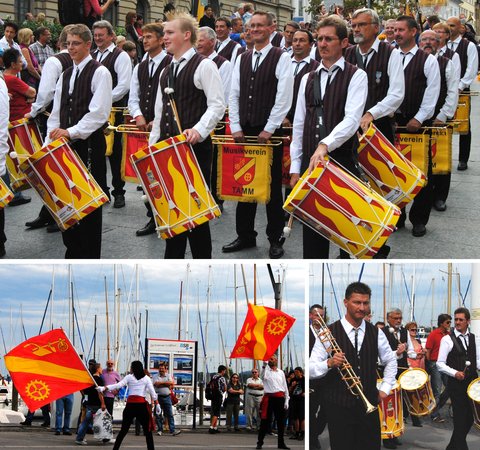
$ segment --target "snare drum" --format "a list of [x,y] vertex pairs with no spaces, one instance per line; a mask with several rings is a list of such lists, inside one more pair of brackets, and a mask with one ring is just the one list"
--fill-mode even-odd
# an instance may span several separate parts
[[470,102],[471,102],[470,95],[460,94],[458,100],[457,109],[454,116],[453,121],[456,125],[455,130],[458,134],[468,134],[469,130]]
[[428,174],[428,152],[430,140],[428,133],[421,134],[397,133],[396,136],[395,146],[401,154],[415,166],[424,174]]
[[9,153],[6,156],[6,167],[9,173],[11,189],[15,192],[18,192],[30,188],[27,178],[24,173],[20,170],[18,157],[12,158]]
[[472,410],[473,408],[474,423],[475,427],[480,430],[480,378],[477,378],[470,383],[467,389],[467,394],[471,402]]
[[400,217],[400,209],[386,200],[355,177],[339,167],[332,161],[328,161],[324,166],[318,165],[309,176],[306,171],[291,192],[284,205],[285,210],[338,246],[357,258],[365,257],[369,258],[373,257],[395,229],[395,225]]
[[368,178],[373,189],[381,195],[387,200],[395,204],[400,208],[405,206],[412,201],[426,183],[425,175],[393,146],[372,123],[366,133],[360,138],[358,152],[359,163]]
[[87,170],[81,160],[70,147],[66,140],[60,139],[50,143],[28,158],[20,167],[27,177],[29,182],[38,193],[46,207],[50,210],[60,229],[64,231],[107,202],[108,198]]
[[[396,381],[394,386],[387,397],[380,402],[379,406],[379,410],[381,430],[381,439],[392,439],[401,436],[404,432],[403,410],[402,399],[402,393],[398,381]],[[377,380],[377,389],[379,389],[382,382],[382,380]]]
[[443,175],[450,174],[452,170],[452,137],[453,131],[452,127],[441,128],[433,129],[431,135],[432,168],[432,174],[437,175]]
[[430,382],[429,377],[426,371],[420,368],[410,368],[399,376],[398,381],[403,391],[408,411],[413,415],[418,416],[424,416],[430,414],[436,406],[435,398],[434,398]]
[[192,229],[208,221],[220,216],[221,212],[214,200],[204,178],[194,153],[189,144],[187,144],[184,135],[178,135],[141,150],[131,156],[132,163],[153,211],[160,238],[166,239]]
[[10,190],[1,177],[0,178],[0,209],[4,208],[9,202],[13,199],[14,195]]

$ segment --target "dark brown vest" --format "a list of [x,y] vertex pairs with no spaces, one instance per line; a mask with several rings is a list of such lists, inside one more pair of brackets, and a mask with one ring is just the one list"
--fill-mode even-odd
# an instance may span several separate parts
[[139,101],[141,112],[147,122],[151,122],[154,118],[155,112],[155,101],[157,94],[159,83],[160,74],[165,67],[170,64],[172,57],[169,55],[165,55],[161,62],[158,66],[152,78],[150,78],[149,68],[150,60],[151,59],[147,58],[139,64],[137,72],[140,92],[139,93]]
[[54,55],[54,57],[58,59],[61,64],[62,68],[62,73],[68,68],[73,66],[73,61],[69,54],[67,53],[59,53]]
[[279,60],[283,52],[279,47],[273,47],[268,53],[254,74],[252,68],[252,62],[253,52],[249,51],[242,55],[240,62],[240,93],[239,104],[240,124],[242,128],[249,127],[264,127],[268,120],[271,111],[275,103],[278,81],[275,75],[275,70]]
[[[399,343],[407,343],[407,330],[402,327],[399,332],[400,340],[398,341],[394,334],[389,331],[389,326],[387,325],[382,329],[386,336],[392,350],[395,351],[397,350]],[[397,359],[398,369],[398,374],[402,373],[408,367],[407,354],[407,350],[402,354],[402,358]]]
[[[457,338],[453,332],[449,335],[454,344],[452,349],[447,356],[446,364],[454,369],[458,371],[465,371],[465,379],[462,382],[451,377],[448,377],[449,387],[462,389],[463,385],[463,393],[465,392],[466,388],[471,381],[477,377],[476,372],[477,369],[476,364],[476,348],[475,337],[471,332],[469,335],[468,351],[466,351],[460,338]],[[471,365],[465,370],[465,362],[470,361]]]
[[[116,87],[118,83],[118,76],[114,68],[116,60],[123,51],[121,48],[115,47],[112,52],[109,51],[107,56],[102,59],[100,63],[106,67],[109,71],[112,77],[112,90]],[[113,104],[112,106],[125,106],[127,97],[128,97],[128,92],[123,98]],[[96,51],[91,53],[95,60],[97,59]]]
[[218,69],[228,60],[220,55],[217,55],[214,59],[213,57],[213,62],[216,64]]
[[272,46],[276,47],[280,47],[283,37],[281,33],[277,32],[276,33],[272,40],[271,41]]
[[442,56],[447,58],[451,60],[452,60],[455,53],[454,51],[447,47],[446,48],[444,54]]
[[247,51],[248,51],[246,47],[240,47],[237,51],[237,59],[238,57],[238,56],[246,52]]
[[[191,128],[196,124],[207,109],[207,100],[204,91],[197,88],[194,83],[194,74],[204,57],[196,52],[195,55],[189,60],[178,74],[175,83],[175,91],[173,95],[175,99],[180,122],[183,129],[187,129]],[[173,113],[168,96],[164,93],[164,89],[168,86],[168,81],[171,63],[163,72],[160,78],[160,86],[162,94],[163,108],[160,126],[161,133],[160,140],[179,134],[174,118]]]
[[436,118],[439,113],[441,109],[445,103],[447,97],[448,89],[446,75],[446,68],[450,60],[443,56],[439,56],[437,59],[439,66],[440,73],[441,77],[440,92],[438,100],[435,108],[435,112],[432,118]]
[[301,81],[304,75],[313,71],[316,70],[319,65],[319,62],[311,58],[309,64],[303,64],[301,70],[297,72],[297,73],[294,79],[294,88],[293,93],[292,106],[287,116],[291,123],[293,123],[298,94],[299,89]]
[[469,42],[466,38],[462,38],[456,48],[455,52],[459,55],[461,66],[461,72],[460,76],[462,79],[465,74],[467,68],[468,62],[468,56],[467,49],[468,51]]
[[230,40],[227,44],[218,54],[228,60],[231,61],[233,53],[234,50],[237,45],[236,41]]

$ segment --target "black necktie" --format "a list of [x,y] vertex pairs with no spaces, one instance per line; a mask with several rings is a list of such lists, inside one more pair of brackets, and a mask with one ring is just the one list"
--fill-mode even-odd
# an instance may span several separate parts
[[100,55],[100,58],[98,60],[99,63],[101,63],[105,54],[107,53],[107,51],[103,52],[103,53],[98,50],[97,56],[98,55]]
[[69,95],[73,95],[72,94],[75,89],[76,84],[79,76],[79,71],[80,73],[78,66],[75,66],[75,70],[76,70],[73,84],[69,93]]
[[326,70],[326,71],[328,74],[325,90],[325,95],[331,82],[331,79],[332,77],[339,68],[340,67],[336,67],[332,69],[334,70]]
[[253,72],[255,73],[257,71],[259,64],[261,56],[261,52],[255,52],[256,58],[254,67]]
[[465,350],[468,351],[468,345],[467,336],[465,335],[460,335],[461,339],[462,338]]
[[153,59],[150,59],[151,68],[150,69],[150,79],[153,78],[154,72],[155,63]]
[[181,58],[178,62],[174,62],[172,61],[170,65],[169,78],[169,87],[173,88],[174,89],[175,82],[177,77],[180,65],[184,60],[185,62],[185,58]]
[[449,46],[452,51],[456,51],[454,49],[454,43],[452,40],[450,43],[449,41]]
[[410,52],[404,53],[402,52],[403,57],[402,62],[402,67],[406,66],[405,65],[405,61],[406,57]]
[[302,65],[303,61],[299,61],[301,62],[296,62],[296,67],[294,73],[294,77],[296,76],[299,70],[301,65]]
[[358,334],[359,328],[356,328],[354,329],[355,333],[354,339],[355,341],[355,350],[357,357],[359,352],[358,345]]
[[217,41],[216,45],[215,46],[215,50],[217,53],[220,47],[221,43]]
[[363,62],[364,70],[367,66],[368,60],[369,55],[373,52],[373,49],[371,49],[367,54],[363,55]]

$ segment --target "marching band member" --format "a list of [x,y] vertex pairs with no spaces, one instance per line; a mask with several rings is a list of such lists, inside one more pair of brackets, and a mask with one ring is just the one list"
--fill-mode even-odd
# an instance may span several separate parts
[[276,15],[272,12],[268,12],[267,14],[269,15],[272,22],[273,27],[270,35],[269,40],[272,46],[277,47],[282,47],[282,41],[284,41],[284,39],[282,33],[278,32],[277,29],[277,19]]
[[[319,67],[313,72],[304,76],[300,85],[293,127],[293,137],[290,149],[291,157],[291,188],[297,183],[301,173],[308,169],[312,170],[320,163],[324,162],[326,156],[338,162],[351,172],[357,174],[354,155],[359,142],[355,134],[363,112],[368,93],[367,76],[365,72],[345,61],[342,53],[348,44],[348,34],[345,22],[334,16],[328,16],[319,23],[317,31],[317,44],[322,60]],[[329,241],[309,227],[303,225],[303,258],[329,258]],[[315,84],[320,87],[318,93]]]
[[[9,150],[8,143],[9,104],[8,89],[2,76],[0,76],[0,176],[6,175],[6,156]],[[4,212],[5,208],[0,208],[0,258],[6,255],[5,243],[7,239],[4,231],[5,223],[5,214]]]
[[[92,41],[92,35],[89,29],[83,24],[78,24],[69,29],[67,33],[67,47],[73,62],[73,66],[66,69],[60,77],[56,87],[52,112],[47,123],[47,134],[46,143],[63,137],[74,142],[70,143],[87,167],[90,166],[92,175],[103,190],[107,189],[106,182],[105,143],[103,129],[110,112],[112,96],[112,79],[107,69],[92,59],[90,52]],[[77,225],[68,229],[61,234],[66,248],[65,258],[100,258],[101,250],[102,224],[102,207],[101,206],[80,221]]]
[[298,30],[300,30],[300,25],[294,21],[290,21],[285,24],[284,29],[282,42],[280,47],[292,57],[293,55],[293,49],[292,45],[294,33]]
[[466,437],[473,423],[473,415],[467,392],[468,385],[477,377],[477,371],[480,367],[480,349],[474,335],[468,330],[470,323],[470,313],[468,309],[462,307],[455,310],[454,314],[455,328],[452,333],[443,337],[440,342],[440,347],[437,362],[437,366],[440,372],[448,375],[448,388],[452,405],[454,427],[451,438],[446,450],[468,450]]
[[[433,126],[445,127],[448,119],[452,119],[455,113],[458,101],[458,95],[459,75],[456,71],[453,61],[444,56],[440,56],[437,50],[439,43],[438,34],[433,30],[426,30],[420,35],[419,45],[422,50],[427,53],[435,56],[439,65],[441,79],[440,92],[434,115]],[[432,175],[433,203],[434,208],[439,211],[445,211],[446,206],[445,202],[447,198],[450,184],[451,173],[447,175]]]
[[[106,67],[109,71],[113,79],[112,107],[125,107],[127,104],[127,96],[129,91],[132,72],[132,67],[130,59],[127,53],[115,46],[114,40],[115,34],[112,26],[107,20],[101,20],[94,23],[92,28],[95,42],[97,49],[92,53],[93,58]],[[114,198],[113,208],[121,208],[125,206],[125,182],[121,177],[122,141],[122,133],[114,133],[113,151],[109,158],[112,177],[112,183],[113,189],[111,193]],[[123,113],[116,113],[116,123],[123,121]],[[109,191],[105,192],[110,196]]]
[[[197,53],[194,48],[197,38],[197,22],[187,14],[180,14],[173,20],[164,24],[166,50],[173,55],[172,63],[160,74],[160,86],[155,105],[155,117],[149,141],[150,145],[183,132],[188,142],[192,146],[207,184],[210,178],[212,159],[212,147],[210,134],[225,112],[225,103],[220,75],[215,63]],[[207,222],[186,233],[180,234],[166,241],[165,258],[184,258],[188,238],[193,258],[211,258],[212,247],[209,223]],[[177,130],[169,97],[165,92],[166,87],[172,88],[181,124],[183,130]],[[173,80],[174,86],[169,84]]]
[[[462,37],[460,33],[462,28],[462,24],[459,18],[455,17],[450,17],[447,21],[451,33],[450,40],[447,45],[450,49],[460,56],[461,70],[459,88],[459,93],[470,93],[470,86],[475,79],[479,66],[477,49],[475,44]],[[469,130],[468,134],[460,135],[459,140],[459,161],[457,170],[463,171],[468,168],[468,161],[470,154],[471,143],[470,110],[469,113]]]
[[394,47],[396,47],[395,34],[394,32],[396,19],[389,19],[385,22],[384,29],[384,33],[386,37],[385,42]]
[[460,79],[461,71],[461,64],[459,54],[448,48],[447,44],[450,39],[450,27],[445,23],[438,23],[433,26],[432,30],[437,34],[438,41],[437,52],[438,54],[452,60],[455,70],[455,72]]
[[[409,16],[399,16],[396,21],[395,36],[401,52],[405,77],[405,94],[404,99],[395,116],[397,125],[406,128],[407,133],[417,133],[421,127],[431,125],[431,119],[434,114],[440,90],[440,71],[435,57],[426,53],[419,49],[415,42],[415,37],[418,31],[418,25],[414,18]],[[412,233],[413,237],[420,237],[426,235],[426,226],[428,222],[432,205],[432,183],[427,183],[416,196],[410,208],[409,218],[413,226]],[[428,168],[427,179],[431,178],[431,153],[429,148],[428,155]],[[404,208],[401,217],[396,227],[404,226],[406,215]]]
[[[363,387],[363,393],[370,404],[376,407],[380,401],[388,396],[394,384],[397,365],[395,354],[391,349],[384,333],[364,319],[370,308],[371,290],[365,283],[353,282],[346,288],[344,303],[346,310],[345,316],[328,327],[334,339],[338,345],[339,351],[329,355],[320,339],[316,339],[310,358],[310,379],[322,378],[321,390],[322,408],[326,413],[330,440],[331,450],[342,450],[352,448],[359,450],[379,450],[381,445],[379,410],[366,414],[366,405],[355,395],[349,391],[342,377],[342,366],[348,361]],[[385,366],[384,375],[379,391],[377,389],[377,375],[376,371],[377,359]],[[322,28],[320,37],[324,37]]]
[[[172,57],[163,51],[164,33],[164,27],[159,23],[146,24],[142,29],[143,35],[143,46],[147,56],[143,60],[141,63],[134,68],[131,80],[128,103],[128,107],[130,114],[135,120],[135,124],[140,130],[147,131],[151,130],[155,112],[155,104],[159,83],[160,74],[164,68],[170,64]],[[143,236],[155,233],[155,223],[152,211],[149,203],[146,203],[147,215],[150,219],[148,223],[142,228],[136,231],[136,236]]]
[[[244,142],[246,136],[258,136],[258,143],[266,144],[271,136],[277,133],[291,105],[293,90],[293,80],[290,57],[278,47],[272,47],[269,38],[274,26],[269,13],[256,11],[250,21],[251,34],[255,43],[254,50],[242,54],[234,67],[230,92],[229,107],[232,135],[236,142]],[[271,197],[266,206],[267,216],[267,235],[270,242],[269,257],[273,259],[282,257],[284,253],[280,240],[284,225],[284,215],[282,207],[282,150],[274,150],[271,171]],[[257,207],[256,203],[238,202],[236,212],[236,230],[238,237],[232,242],[222,247],[222,252],[232,252],[256,246],[255,216]]]
[[215,49],[218,54],[223,57],[230,61],[235,62],[237,57],[237,53],[241,46],[230,38],[231,26],[230,20],[224,17],[218,17],[215,22],[215,30],[217,37],[217,41]]

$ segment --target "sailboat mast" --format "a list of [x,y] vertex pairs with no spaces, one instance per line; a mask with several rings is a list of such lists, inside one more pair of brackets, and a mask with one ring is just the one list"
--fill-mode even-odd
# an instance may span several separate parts
[[52,285],[51,294],[52,292],[50,303],[50,319],[49,328],[50,330],[53,329],[53,312],[54,302],[55,282],[55,265],[53,265],[52,278]]
[[207,374],[206,369],[207,365],[208,343],[208,336],[209,314],[209,310],[211,290],[211,276],[212,266],[209,266],[208,284],[207,293],[206,319],[205,324],[205,334],[204,338],[205,344],[204,365],[203,369],[204,379],[207,380],[206,376]]
[[139,358],[139,313],[138,309],[139,301],[139,269],[138,265],[139,264],[135,265],[136,283],[136,292],[135,309],[134,307],[135,315],[135,319],[134,340],[134,344],[135,348],[134,351],[135,359],[138,360]]
[[182,310],[182,303],[183,285],[183,281],[181,281],[180,284],[179,306],[179,311],[178,326],[178,330],[177,339],[180,340],[181,340],[181,330]]
[[447,290],[448,288],[447,299],[447,314],[451,315],[451,307],[452,281],[452,263],[448,263],[448,285]]
[[106,319],[106,323],[107,343],[107,360],[109,360],[111,355],[110,354],[110,329],[109,318],[108,299],[107,280],[105,275],[104,280],[105,300]]
[[[236,264],[234,264],[234,325],[235,337],[239,336],[238,335],[237,323],[238,319],[238,315],[237,294],[237,289],[236,268]],[[235,358],[235,372],[238,373],[238,358]]]

